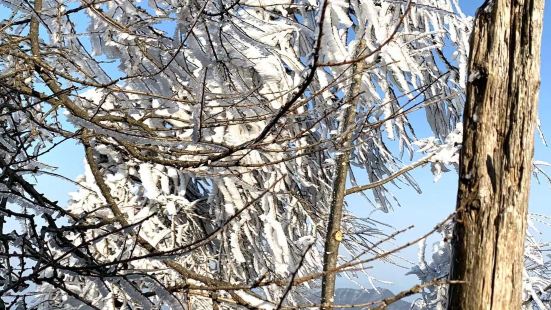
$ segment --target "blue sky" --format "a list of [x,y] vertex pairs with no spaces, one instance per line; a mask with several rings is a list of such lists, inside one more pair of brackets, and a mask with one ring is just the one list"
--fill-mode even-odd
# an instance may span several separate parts
[[[435,183],[429,169],[426,167],[413,173],[424,191],[420,196],[410,188],[399,189],[395,191],[400,201],[403,206],[389,213],[378,212],[372,216],[383,222],[391,224],[399,229],[415,223],[415,228],[397,239],[398,244],[407,241],[428,231],[437,223],[455,209],[457,176],[454,172],[444,175],[440,181]],[[551,109],[548,104],[551,99],[551,59],[545,57],[551,54],[551,0],[546,0],[548,8],[546,12],[542,56],[542,84],[540,96],[540,117],[544,131],[551,136]],[[70,142],[66,142],[42,158],[47,162],[58,167],[57,173],[73,179],[83,172],[83,154],[82,147]],[[413,276],[405,277],[404,273],[408,271],[394,266],[382,264],[377,264],[367,273],[381,280],[394,281],[393,285],[387,287],[395,291],[410,287],[417,279]],[[68,197],[67,193],[76,189],[73,185],[57,178],[42,176],[38,186],[40,190],[60,201],[64,205]],[[550,184],[538,184],[534,182],[532,186],[531,211],[551,215],[548,208]],[[360,214],[372,210],[362,198],[354,198],[349,201],[352,209]],[[538,140],[536,150],[536,159],[543,160],[551,162],[551,151]],[[483,0],[460,0],[465,12],[472,15]],[[402,253],[402,257],[415,262],[418,248],[414,245]],[[340,285],[355,287],[352,283],[346,280],[339,280]],[[362,277],[359,282],[369,287],[366,278]],[[551,241],[551,235],[547,234],[543,237]]]

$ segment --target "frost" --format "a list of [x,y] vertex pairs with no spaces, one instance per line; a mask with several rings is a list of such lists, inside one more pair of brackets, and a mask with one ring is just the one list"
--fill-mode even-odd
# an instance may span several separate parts
[[177,210],[175,205],[174,202],[170,201],[166,204],[165,208],[166,207],[167,214],[171,216],[175,216],[177,214]]
[[446,166],[451,165],[458,168],[459,162],[459,153],[462,143],[462,134],[463,128],[461,123],[458,123],[454,131],[448,135],[443,143],[439,143],[439,140],[433,138],[423,139],[414,142],[419,148],[420,152],[431,154],[430,160],[435,182],[441,178],[443,172],[449,171]]
[[274,304],[264,301],[253,296],[242,291],[236,291],[235,293],[246,302],[247,302],[247,304],[256,309],[265,310],[269,310],[276,309],[276,307]]
[[[352,130],[351,172],[370,182],[380,181],[402,168],[410,167],[404,157],[412,158],[415,145],[429,156],[436,175],[456,164],[461,130],[455,126],[461,113],[471,19],[463,15],[453,0],[418,0],[402,20],[406,1],[282,1],[266,5],[253,0],[190,1],[108,1],[74,11],[80,2],[44,0],[41,14],[14,0],[4,1],[19,22],[40,14],[42,59],[64,90],[64,109],[23,90],[20,101],[2,98],[0,158],[14,163],[9,167],[29,179],[48,169],[30,154],[38,154],[67,136],[77,142],[88,132],[98,171],[93,174],[88,162],[67,207],[74,217],[38,205],[23,188],[15,188],[8,198],[18,208],[37,215],[58,214],[64,242],[51,230],[43,230],[41,238],[28,243],[35,252],[58,256],[73,248],[56,271],[77,296],[99,309],[126,308],[213,308],[211,299],[165,288],[190,284],[211,286],[210,281],[192,280],[169,266],[168,261],[201,276],[231,283],[252,283],[253,279],[284,279],[297,269],[300,276],[319,270],[323,257],[322,239],[334,182],[335,157],[344,154],[342,139],[345,130]],[[31,56],[26,39],[17,52],[29,57],[0,56],[1,85],[26,85],[37,93],[52,94],[33,67],[22,65]],[[347,210],[342,230],[359,232],[342,242],[352,255],[368,250],[378,223],[352,217]],[[72,295],[45,283],[35,285],[45,308],[84,308],[84,304]],[[273,309],[286,288],[272,284],[263,288],[265,301],[244,291],[236,292],[254,308]],[[387,211],[398,204],[387,184],[364,193],[368,206]],[[421,108],[414,118],[428,123],[434,136],[418,142],[409,115]],[[365,61],[365,68],[358,78],[362,90],[354,100],[347,100],[354,65]],[[1,28],[0,41],[27,35],[28,22]],[[357,127],[343,128],[344,109],[355,110]],[[79,274],[64,266],[79,267],[101,265],[93,274]],[[302,287],[291,289],[285,307],[298,303]],[[414,179],[406,174],[395,181],[420,190]],[[98,172],[108,189],[108,200],[95,182]],[[131,226],[126,228],[113,215],[116,206]],[[439,51],[459,72],[446,67]],[[30,224],[24,220],[18,227],[27,232]],[[219,292],[222,300],[234,298],[226,292]],[[304,250],[312,247],[299,267]],[[23,235],[13,244],[22,245]],[[2,94],[12,91],[0,86]],[[365,51],[356,50],[365,42]],[[326,3],[325,19],[320,20]]]
[[145,196],[148,198],[153,199],[157,198],[160,194],[160,190],[157,186],[157,178],[154,172],[152,171],[153,167],[152,165],[147,163],[139,164],[139,172],[141,180],[145,190]]

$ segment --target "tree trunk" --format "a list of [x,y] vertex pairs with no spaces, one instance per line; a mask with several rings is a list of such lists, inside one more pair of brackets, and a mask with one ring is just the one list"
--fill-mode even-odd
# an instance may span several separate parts
[[[322,279],[321,305],[321,309],[332,309],[335,289],[336,273],[333,271],[337,265],[339,246],[343,236],[341,229],[341,224],[345,202],[347,174],[349,167],[351,151],[353,144],[353,129],[355,124],[356,110],[356,100],[360,91],[361,83],[361,78],[366,65],[365,60],[361,60],[353,64],[351,75],[352,82],[345,98],[344,97],[346,109],[344,112],[343,121],[340,125],[339,133],[341,133],[343,149],[341,154],[336,157],[336,169],[334,178],[327,232],[324,250],[324,261],[323,270],[325,274]],[[361,39],[359,44],[356,48],[358,55],[365,49],[365,41]]]
[[471,51],[469,65],[469,81],[467,85],[467,101],[464,114],[464,140],[460,158],[457,216],[453,241],[453,256],[450,276],[451,280],[463,280],[465,284],[450,285],[448,309],[520,309],[524,261],[523,257],[529,188],[532,169],[534,130],[540,81],[539,64],[544,0],[490,0],[478,11],[471,39]]

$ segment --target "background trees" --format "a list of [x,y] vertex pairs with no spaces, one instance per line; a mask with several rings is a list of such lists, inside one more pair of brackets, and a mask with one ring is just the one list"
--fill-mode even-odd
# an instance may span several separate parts
[[[456,161],[460,128],[456,128],[462,108],[470,19],[462,14],[456,1],[293,1],[264,4],[253,1],[85,1],[1,1],[11,11],[0,27],[3,135],[1,139],[3,232],[2,293],[10,295],[9,304],[30,307],[152,308],[164,305],[173,308],[225,308],[229,307],[272,308],[308,303],[299,293],[317,285],[319,279],[339,272],[361,270],[374,259],[391,255],[384,243],[392,238],[377,223],[345,212],[336,232],[327,232],[331,204],[343,204],[344,195],[362,194],[375,208],[392,209],[393,195],[386,185],[399,181],[417,188],[407,171],[430,162],[437,174]],[[32,176],[53,171],[40,163],[40,154],[66,139],[78,141],[85,151],[86,174],[77,181],[81,186],[66,209],[34,190]],[[343,256],[324,274],[322,265],[326,236],[342,239]],[[408,115],[423,108],[435,138],[418,141]],[[409,162],[416,151],[428,153],[420,162]],[[358,184],[356,176],[365,175],[370,184]]]

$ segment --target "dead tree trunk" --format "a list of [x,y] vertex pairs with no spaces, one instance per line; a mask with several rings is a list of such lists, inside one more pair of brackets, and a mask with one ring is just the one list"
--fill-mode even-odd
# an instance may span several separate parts
[[460,162],[457,214],[453,243],[453,256],[450,276],[452,280],[462,280],[467,283],[450,286],[448,309],[520,309],[524,261],[523,257],[528,199],[533,156],[533,137],[540,80],[540,50],[544,0],[490,0],[478,11],[471,40],[471,54],[468,68],[470,73],[467,89],[467,101],[464,114],[464,142]]

